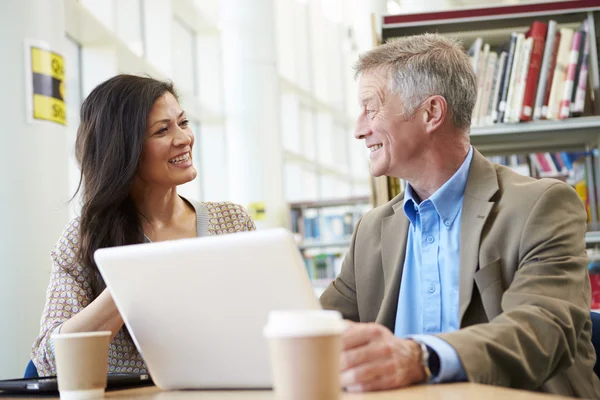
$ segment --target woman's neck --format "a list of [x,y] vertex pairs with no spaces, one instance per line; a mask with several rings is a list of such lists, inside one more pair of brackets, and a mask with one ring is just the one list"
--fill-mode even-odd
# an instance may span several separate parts
[[184,200],[178,195],[175,187],[167,189],[152,188],[146,187],[141,190],[139,188],[132,190],[132,197],[138,211],[141,215],[142,222],[144,226],[148,225],[156,229],[158,229],[176,224],[179,219],[184,212],[186,206]]

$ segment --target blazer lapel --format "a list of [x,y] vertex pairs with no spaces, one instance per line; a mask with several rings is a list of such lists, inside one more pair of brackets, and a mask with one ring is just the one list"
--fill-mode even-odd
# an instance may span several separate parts
[[394,331],[400,284],[402,276],[409,222],[403,210],[403,195],[393,207],[394,213],[382,220],[381,237],[381,250],[383,274],[385,291],[380,310],[376,322],[380,323]]
[[460,240],[461,245],[460,250],[459,308],[459,320],[462,327],[462,320],[471,300],[473,291],[474,277],[478,265],[480,240],[483,228],[494,204],[490,199],[499,190],[496,171],[493,165],[474,148],[474,152],[465,189],[462,210]]

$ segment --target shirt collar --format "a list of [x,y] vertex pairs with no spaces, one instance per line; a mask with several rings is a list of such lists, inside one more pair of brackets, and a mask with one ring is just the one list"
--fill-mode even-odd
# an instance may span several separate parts
[[[447,181],[429,198],[447,228],[451,227],[462,206],[463,196],[473,155],[473,148],[471,145],[468,154],[460,167],[451,178]],[[415,193],[410,184],[407,184],[404,200],[404,211],[411,223],[415,224],[416,215],[419,206],[417,202]]]

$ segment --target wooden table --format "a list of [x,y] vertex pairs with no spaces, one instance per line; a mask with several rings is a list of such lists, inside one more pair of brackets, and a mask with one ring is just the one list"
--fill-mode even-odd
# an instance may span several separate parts
[[[497,400],[556,399],[565,398],[556,396],[518,390],[468,383],[456,383],[452,384],[430,385],[417,386],[399,390],[357,394],[344,393],[341,400],[413,400],[417,399],[438,400]],[[105,398],[112,399],[158,400],[203,399],[230,400],[234,399],[245,400],[271,400],[276,399],[271,391],[162,391],[156,387],[147,387],[145,388],[106,392]],[[0,395],[0,399],[39,400],[39,397],[8,397]],[[43,397],[48,400],[54,397]]]

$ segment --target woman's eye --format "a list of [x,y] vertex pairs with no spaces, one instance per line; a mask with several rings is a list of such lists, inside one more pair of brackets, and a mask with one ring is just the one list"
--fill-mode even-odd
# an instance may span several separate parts
[[160,135],[165,134],[168,130],[168,128],[164,127],[166,128],[163,128],[156,132],[155,135]]
[[182,121],[180,124],[180,126],[185,128],[186,127],[188,126],[189,122],[189,120],[185,119],[187,120]]

